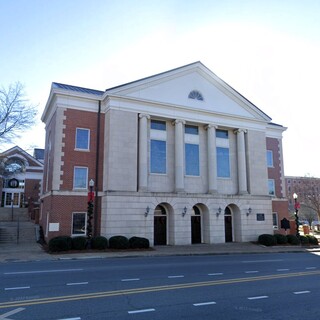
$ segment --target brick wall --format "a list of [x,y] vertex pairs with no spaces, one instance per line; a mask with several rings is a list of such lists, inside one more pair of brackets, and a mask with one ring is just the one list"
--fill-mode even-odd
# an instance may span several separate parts
[[284,190],[282,190],[282,170],[281,157],[280,152],[281,152],[279,144],[279,140],[274,138],[267,138],[266,142],[267,144],[267,150],[271,150],[273,153],[273,168],[268,167],[268,179],[274,179],[275,183],[275,196],[279,198],[285,197],[284,196]]
[[[61,168],[63,172],[61,190],[73,190],[73,174],[75,166],[81,166],[88,167],[88,180],[92,179],[95,180],[96,157],[97,137],[97,113],[68,109],[64,112],[66,118],[64,122],[65,127],[64,132],[64,146],[61,150],[65,153],[62,158],[63,164]],[[84,128],[90,130],[90,144],[89,151],[83,151],[75,150],[75,146],[76,128]],[[101,113],[100,126],[100,147],[99,176],[102,176],[103,172],[103,155],[104,133],[103,126],[104,128],[104,115]],[[102,179],[100,179],[98,187],[100,191],[102,188]]]

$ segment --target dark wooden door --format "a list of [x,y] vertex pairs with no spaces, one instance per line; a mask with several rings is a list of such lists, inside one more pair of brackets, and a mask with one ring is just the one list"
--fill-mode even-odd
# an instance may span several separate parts
[[165,216],[154,216],[154,245],[166,245],[167,243],[167,217]]
[[233,241],[232,230],[232,217],[231,215],[227,215],[226,217],[225,215],[225,242],[231,242]]
[[191,230],[192,244],[201,243],[201,216],[191,216]]

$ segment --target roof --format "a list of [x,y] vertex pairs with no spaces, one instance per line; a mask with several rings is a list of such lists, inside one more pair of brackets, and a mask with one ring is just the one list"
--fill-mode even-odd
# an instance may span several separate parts
[[70,85],[53,82],[52,85],[53,88],[68,90],[84,93],[97,95],[102,96],[104,93],[104,91],[103,91],[92,89],[81,87]]

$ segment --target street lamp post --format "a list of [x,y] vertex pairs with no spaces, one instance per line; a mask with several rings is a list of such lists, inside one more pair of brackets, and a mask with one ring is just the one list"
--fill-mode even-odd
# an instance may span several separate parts
[[299,224],[299,220],[298,213],[300,207],[300,203],[297,200],[298,196],[295,192],[293,195],[294,201],[295,214],[296,230],[296,235],[300,242]]
[[89,242],[89,244],[92,237],[92,220],[93,216],[94,200],[94,194],[93,189],[94,185],[94,181],[92,178],[89,182],[89,188],[88,199],[87,218],[87,237]]

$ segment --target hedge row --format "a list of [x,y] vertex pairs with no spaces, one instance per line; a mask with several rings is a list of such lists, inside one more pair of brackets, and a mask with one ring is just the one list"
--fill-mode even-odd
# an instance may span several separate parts
[[285,235],[277,234],[273,235],[269,234],[263,234],[258,237],[258,242],[263,245],[267,246],[271,246],[279,244],[284,244],[299,245],[300,243],[305,245],[306,244],[318,245],[318,239],[315,237],[311,235],[301,235],[299,240],[297,236],[293,235]]
[[103,250],[107,248],[114,249],[146,249],[150,247],[149,239],[138,237],[132,237],[129,239],[123,236],[113,236],[109,240],[102,236],[93,237],[89,242],[87,238],[82,236],[77,237],[63,236],[58,236],[50,240],[48,246],[50,252],[57,252],[73,250],[79,250],[92,249]]

